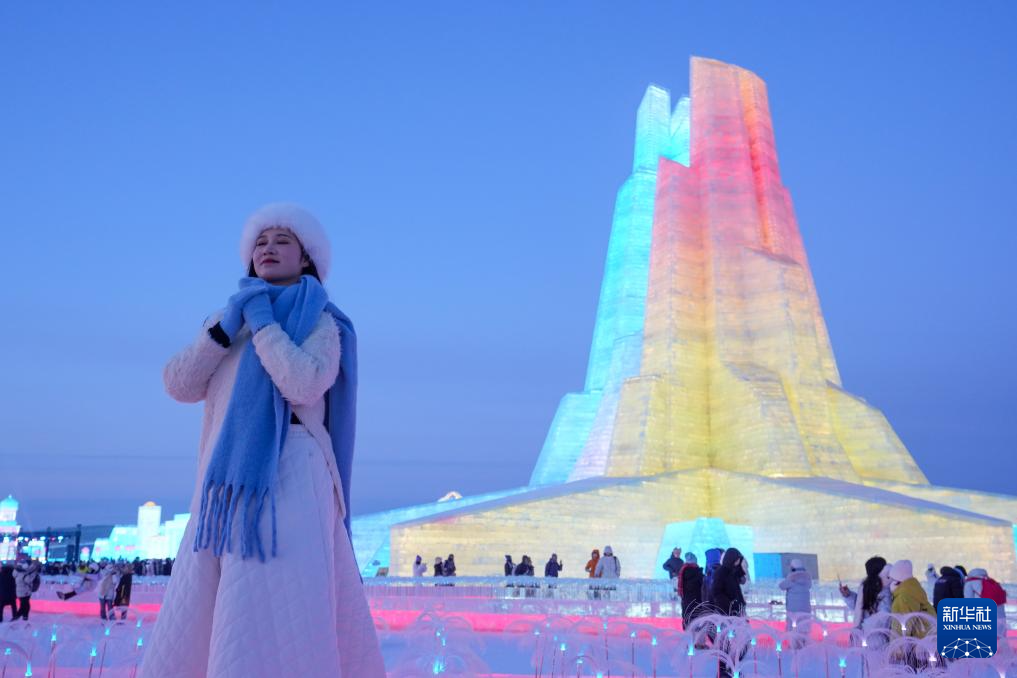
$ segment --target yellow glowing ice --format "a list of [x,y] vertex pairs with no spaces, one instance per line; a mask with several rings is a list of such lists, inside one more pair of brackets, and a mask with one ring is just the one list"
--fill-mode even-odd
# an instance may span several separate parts
[[[1017,520],[1017,498],[932,487],[881,412],[843,389],[790,197],[781,181],[765,85],[754,73],[712,60],[693,58],[689,158],[658,151],[648,269],[637,262],[609,270],[612,283],[604,288],[625,304],[621,271],[647,272],[643,322],[595,343],[586,393],[569,396],[560,408],[531,491],[391,528],[392,573],[407,574],[414,556],[455,552],[460,574],[497,574],[504,553],[527,553],[540,563],[553,551],[565,560],[567,576],[580,576],[590,549],[611,544],[622,559],[625,576],[654,576],[661,537],[667,524],[708,516],[753,527],[756,551],[817,553],[822,577],[856,576],[870,555],[986,567],[997,579],[1017,581],[1013,525]],[[640,349],[638,368],[621,375],[611,397],[609,358],[617,363],[625,346]],[[681,136],[660,125],[657,142],[637,142],[637,171],[647,171],[647,150],[664,148]],[[658,105],[665,92],[650,90],[639,115]],[[620,313],[603,296],[597,318],[611,318]],[[558,447],[552,436],[586,436]],[[689,120],[688,110],[676,110],[674,120]]]

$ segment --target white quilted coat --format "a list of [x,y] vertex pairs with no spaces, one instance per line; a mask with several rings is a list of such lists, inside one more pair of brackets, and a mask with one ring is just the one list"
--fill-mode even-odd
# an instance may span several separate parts
[[[194,343],[170,360],[163,373],[167,393],[181,402],[205,401],[195,490],[190,509],[191,515],[157,621],[147,646],[140,675],[149,678],[215,676],[257,677],[282,676],[343,676],[347,678],[377,678],[385,675],[380,649],[347,532],[343,524],[344,508],[334,483],[337,476],[328,435],[323,426],[325,391],[333,384],[339,368],[340,346],[338,328],[330,315],[324,313],[313,332],[301,346],[296,346],[277,323],[266,327],[253,338],[256,352],[269,375],[305,426],[291,426],[280,459],[276,504],[278,555],[263,562],[256,558],[241,559],[238,552],[217,557],[208,549],[192,551],[205,470],[228,405],[240,356],[251,337],[246,327],[227,350],[211,340],[206,329],[219,320],[219,313],[208,320]],[[263,513],[262,534],[270,534],[270,510]]]

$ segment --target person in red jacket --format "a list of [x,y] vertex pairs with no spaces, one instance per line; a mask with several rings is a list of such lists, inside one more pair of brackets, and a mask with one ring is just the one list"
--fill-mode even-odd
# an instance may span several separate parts
[[1006,636],[1007,625],[1005,607],[1007,600],[1006,592],[1000,584],[989,576],[984,568],[973,568],[966,579],[964,586],[964,598],[983,598],[993,600],[997,606],[997,635]]

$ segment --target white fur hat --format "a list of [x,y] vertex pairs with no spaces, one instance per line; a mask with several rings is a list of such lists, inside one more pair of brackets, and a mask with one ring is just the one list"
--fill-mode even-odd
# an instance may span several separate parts
[[314,264],[322,282],[328,277],[331,260],[331,246],[325,229],[311,213],[297,205],[289,203],[273,203],[261,207],[248,218],[243,228],[240,243],[240,255],[245,274],[251,263],[256,240],[264,230],[275,227],[288,229],[293,232]]
[[905,559],[896,561],[891,567],[889,575],[890,578],[898,582],[903,582],[913,577],[913,566],[911,561]]
[[790,569],[795,570],[805,570],[804,565],[802,560],[795,558],[790,561]]

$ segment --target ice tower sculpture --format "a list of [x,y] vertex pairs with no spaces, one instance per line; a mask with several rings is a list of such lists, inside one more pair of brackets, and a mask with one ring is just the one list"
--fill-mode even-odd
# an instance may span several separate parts
[[655,576],[664,534],[679,534],[703,517],[751,527],[754,551],[816,553],[822,577],[858,572],[873,553],[920,562],[959,562],[986,567],[995,577],[1017,582],[1015,544],[1017,498],[931,486],[880,410],[843,389],[789,193],[781,182],[765,84],[750,71],[709,59],[691,59],[691,95],[672,107],[668,92],[651,85],[639,106],[633,171],[618,193],[584,391],[563,397],[532,475],[530,486],[431,511],[418,508],[387,515],[391,574],[409,574],[415,553],[456,553],[460,574],[497,574],[504,552],[558,553],[566,563],[584,563],[591,548],[611,544],[626,564],[626,576]]

